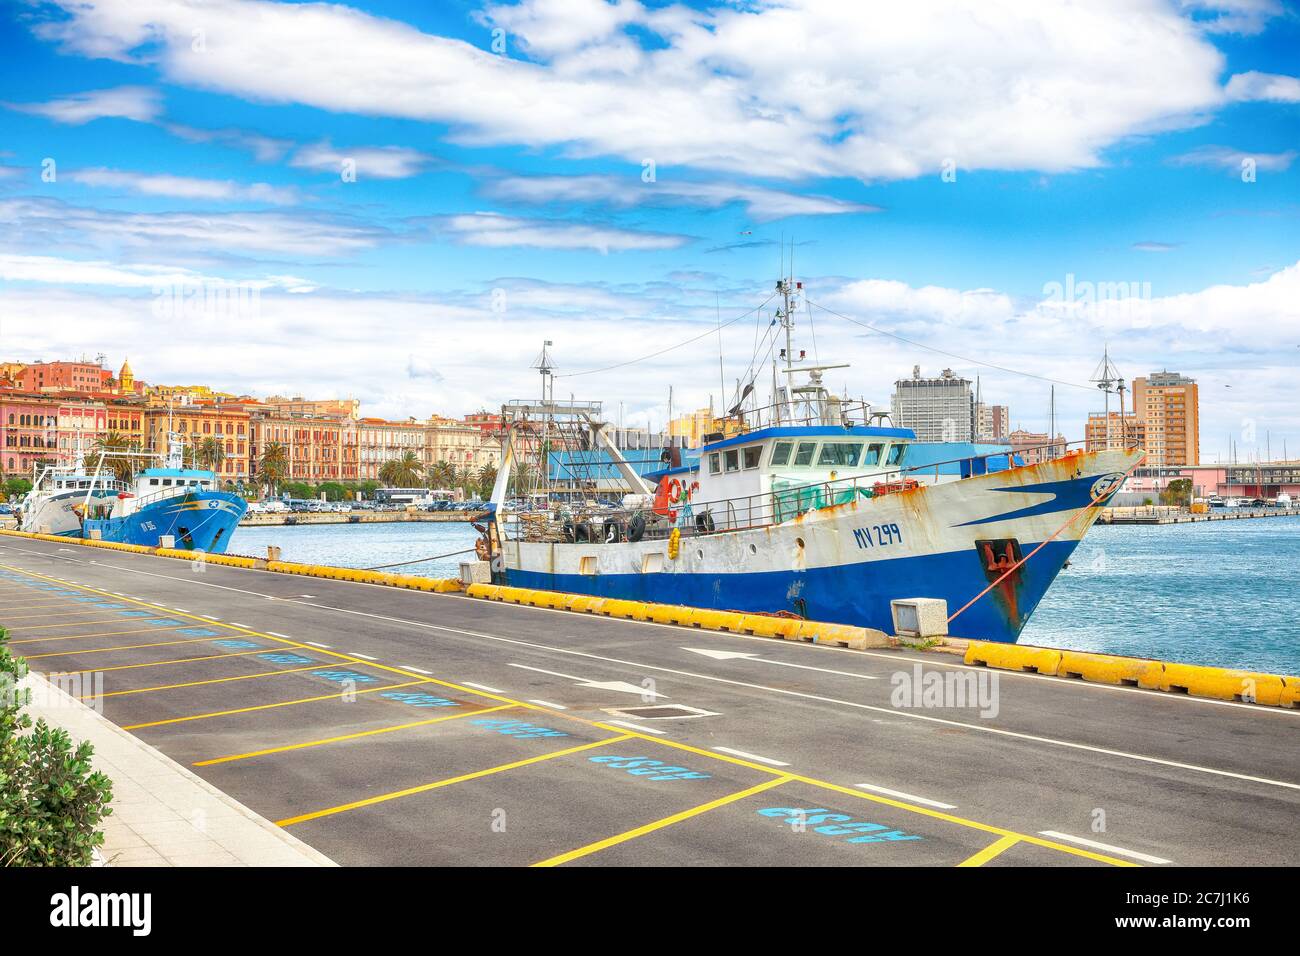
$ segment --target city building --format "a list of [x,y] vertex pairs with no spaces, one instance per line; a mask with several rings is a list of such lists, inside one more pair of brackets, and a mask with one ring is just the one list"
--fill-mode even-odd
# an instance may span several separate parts
[[358,481],[358,449],[359,431],[357,422],[347,418],[285,414],[260,403],[247,403],[250,424],[252,476],[256,479],[262,454],[268,444],[277,443],[284,446],[289,468],[283,480],[316,484],[327,481]]
[[221,482],[246,482],[251,476],[251,430],[249,413],[242,405],[200,404],[196,403],[170,407],[150,406],[143,408],[145,442],[144,447],[155,454],[166,455],[169,444],[169,431],[177,434],[179,440],[191,454],[200,455],[208,439],[219,442],[222,459],[216,462],[201,461],[201,467],[212,467]]
[[1034,433],[1020,428],[1009,433],[1007,442],[1025,465],[1038,464],[1064,455],[1067,450],[1067,441],[1060,432],[1053,441],[1047,433]]
[[920,366],[914,366],[912,378],[895,381],[895,394],[891,398],[891,417],[895,427],[912,429],[920,442],[969,442],[973,440],[975,403],[970,380],[955,375],[951,369],[944,369],[938,378],[922,378]]
[[1085,424],[1085,447],[1088,452],[1103,450],[1109,448],[1139,447],[1146,448],[1147,437],[1145,424],[1135,414],[1112,411],[1108,415],[1104,413],[1090,413]]
[[414,453],[423,466],[425,424],[412,418],[404,422],[397,422],[376,418],[361,418],[357,424],[357,452],[358,480],[378,481],[380,470],[386,462],[401,459],[408,452]]
[[96,441],[107,429],[107,409],[103,402],[87,397],[54,395],[30,391],[4,390],[0,393],[0,468],[8,475],[30,476],[38,463],[51,461],[63,464],[79,463],[94,448]]
[[424,425],[424,466],[427,475],[435,466],[444,463],[449,464],[459,472],[480,470],[486,466],[495,467],[499,465],[501,452],[499,439],[485,437],[482,428],[434,415]]
[[978,401],[975,405],[975,441],[987,443],[1005,443],[1009,440],[1010,430],[1010,420],[1009,407],[1005,405],[992,405]]
[[25,391],[37,392],[44,391],[72,391],[99,392],[104,384],[105,372],[100,361],[94,361],[84,358],[78,361],[38,362],[25,365],[17,375],[18,386]]
[[1148,464],[1155,466],[1175,466],[1199,464],[1199,405],[1198,386],[1194,380],[1177,373],[1162,371],[1132,380],[1133,413],[1145,426],[1143,446],[1148,453]]
[[301,395],[290,398],[279,396],[270,396],[261,402],[269,409],[280,414],[315,417],[332,417],[358,419],[360,415],[360,401],[356,399],[305,400]]

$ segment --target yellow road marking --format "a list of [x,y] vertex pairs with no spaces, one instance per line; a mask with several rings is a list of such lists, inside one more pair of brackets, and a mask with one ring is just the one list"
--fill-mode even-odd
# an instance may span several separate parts
[[35,643],[45,643],[73,639],[82,639],[143,633],[148,633],[173,630],[193,626],[189,624],[181,624],[172,626],[158,626],[111,632],[98,632],[86,634],[57,636],[53,637],[42,637],[8,642],[12,645]]
[[[84,607],[80,607],[73,610],[57,613],[45,613],[21,616],[19,617],[5,617],[4,621],[20,620],[34,618],[46,619],[65,616],[72,614],[82,614],[87,612]],[[116,612],[109,610],[104,610],[99,613],[110,616],[114,615]]]
[[[274,653],[266,648],[259,648],[254,650],[197,657],[193,658],[167,660],[98,668],[93,668],[64,672],[70,674],[94,673],[159,666],[182,663],[197,662],[237,657],[260,653]],[[326,666],[323,662],[317,662],[314,666],[319,667]],[[213,638],[201,638],[200,640],[210,640]]]
[[604,739],[544,754],[414,787],[377,796],[276,821],[277,825],[283,827],[404,797],[507,771],[521,767],[631,739],[633,734],[623,733],[618,736]]
[[168,646],[213,641],[211,637],[195,638],[175,641],[158,642],[136,645],[127,645],[103,648],[81,649],[32,655],[25,655],[26,660],[35,660],[50,657],[101,653],[132,649],[138,649],[161,646]]
[[1011,836],[1005,836],[958,864],[959,867],[979,867],[1022,841],[1019,837]]
[[195,762],[193,766],[199,767],[219,764],[266,755],[308,748],[444,722],[503,710],[512,709],[512,705],[498,705],[493,707],[481,708],[470,711],[380,728],[346,734],[323,739],[282,746]]
[[[787,774],[791,779],[824,790],[828,790],[1005,837],[1015,837],[1024,842],[1072,855],[1118,866],[1138,866],[1134,862],[1113,857],[987,824],[801,775]],[[633,731],[580,717],[567,712],[557,712],[522,701],[429,677],[428,682],[473,696],[482,697],[532,710],[543,710],[557,717],[622,735],[618,739],[632,739],[688,752],[714,760],[728,762],[773,775],[782,773],[773,768],[668,739]],[[411,678],[418,675],[392,666],[361,660],[342,653],[316,648],[251,629],[220,625],[237,632],[261,637],[287,645],[308,650]],[[248,675],[136,690],[105,693],[104,697],[258,677],[292,672],[293,668],[264,674]],[[217,623],[141,601],[119,597],[106,592],[80,585],[67,585],[80,590],[134,603],[208,624]],[[63,583],[56,579],[0,564],[5,569],[36,578]]]
[[79,625],[89,625],[99,623],[104,623],[106,622],[102,619],[59,623],[47,625],[26,625],[6,628],[11,631],[27,631],[31,630],[67,627]]
[[788,782],[792,778],[782,776],[686,810],[625,832],[549,858],[531,865],[535,867],[550,867],[557,866],[647,834],[740,800]]
[[103,698],[192,687],[211,684],[251,679],[265,677],[271,677],[321,668],[323,664],[319,663],[299,667],[282,669],[246,675],[240,675],[140,688],[105,693],[101,695],[86,695],[79,699],[85,700],[89,697]]
[[232,715],[307,703],[338,699],[349,693],[357,695],[397,689],[427,683],[422,680],[392,684],[350,692],[345,690],[337,693],[279,702],[173,718],[122,726],[121,729],[129,731],[203,719]]

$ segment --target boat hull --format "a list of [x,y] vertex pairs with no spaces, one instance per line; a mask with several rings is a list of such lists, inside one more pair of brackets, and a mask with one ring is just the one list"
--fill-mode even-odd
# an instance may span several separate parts
[[[67,536],[81,536],[81,521],[77,511],[85,505],[88,496],[85,491],[77,490],[49,496],[25,505],[18,527],[21,531]],[[90,494],[91,508],[105,504],[111,504],[115,498],[115,492],[96,490]]]
[[172,536],[175,548],[223,554],[248,504],[241,496],[232,493],[203,490],[191,492],[151,504],[130,515],[100,519],[88,519],[84,526],[84,537],[90,538],[97,531],[101,540],[152,547],[159,547],[163,536]]
[[[1118,450],[1082,455],[819,509],[782,524],[682,538],[677,558],[670,558],[665,540],[610,544],[580,544],[504,541],[503,577],[511,585],[645,601],[754,612],[792,612],[808,618],[893,631],[891,601],[906,598],[941,598],[947,602],[952,636],[1013,643],[1098,513],[1089,503],[1105,501],[1141,453]],[[1032,557],[1000,583],[989,589],[1011,563],[1032,553]]]

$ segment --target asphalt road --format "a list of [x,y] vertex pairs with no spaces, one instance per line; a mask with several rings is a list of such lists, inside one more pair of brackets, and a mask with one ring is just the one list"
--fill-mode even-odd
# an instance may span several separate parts
[[1289,864],[1300,814],[1300,712],[970,668],[949,655],[896,651],[861,652],[602,618],[418,592],[213,566],[24,539],[0,538],[0,622],[10,630],[11,648],[39,672],[75,675],[108,717],[342,864],[599,865],[1156,865]]

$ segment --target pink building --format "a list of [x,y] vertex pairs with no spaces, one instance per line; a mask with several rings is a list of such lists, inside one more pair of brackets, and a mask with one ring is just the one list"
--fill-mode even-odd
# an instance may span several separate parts
[[36,462],[52,459],[60,463],[72,463],[91,450],[96,439],[107,431],[107,409],[103,402],[83,399],[66,398],[9,390],[0,390],[0,470],[11,476],[31,475]]

